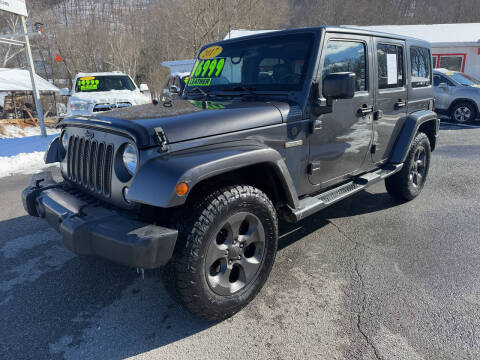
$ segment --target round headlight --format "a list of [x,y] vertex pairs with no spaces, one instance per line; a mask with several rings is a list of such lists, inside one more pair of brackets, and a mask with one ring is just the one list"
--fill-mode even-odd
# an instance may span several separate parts
[[61,142],[64,149],[67,150],[68,148],[68,144],[69,140],[68,136],[64,131],[61,136]]
[[128,144],[125,148],[123,154],[123,162],[125,167],[130,175],[133,176],[135,173],[137,169],[138,159],[138,153],[136,147],[130,144]]

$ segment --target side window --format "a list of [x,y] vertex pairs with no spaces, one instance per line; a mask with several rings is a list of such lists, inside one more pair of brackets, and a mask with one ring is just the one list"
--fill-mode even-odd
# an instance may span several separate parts
[[343,72],[352,72],[356,74],[356,91],[367,91],[367,77],[366,64],[367,62],[366,47],[363,42],[336,40],[330,40],[327,46],[322,75],[323,78],[330,73]]
[[413,88],[424,87],[431,85],[431,63],[432,59],[429,49],[420,47],[413,46],[410,48],[411,66],[411,84]]
[[438,75],[434,75],[434,86],[438,86],[441,82],[442,84],[442,78]]
[[455,86],[455,84],[450,80],[444,76],[438,75],[435,76],[439,77],[439,83],[445,83],[449,86]]
[[403,53],[403,47],[390,44],[383,44],[379,43],[377,46],[378,79],[378,85],[379,89],[384,89],[402,87],[404,84],[404,76]]

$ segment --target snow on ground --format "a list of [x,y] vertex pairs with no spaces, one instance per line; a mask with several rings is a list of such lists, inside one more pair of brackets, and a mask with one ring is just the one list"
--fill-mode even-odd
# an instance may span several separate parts
[[26,174],[30,174],[38,172],[42,169],[53,165],[44,163],[44,153],[50,142],[58,135],[58,130],[54,129],[47,129],[48,136],[45,139],[40,136],[40,129],[37,127],[29,127],[23,128],[11,125],[6,125],[2,127],[4,128],[3,135],[0,135],[0,178],[21,173]]
[[[21,127],[13,125],[0,125],[0,139],[11,138],[18,138],[22,137],[39,135],[41,134],[40,127],[29,126],[25,127]],[[59,130],[55,129],[47,128],[47,135],[58,134]]]
[[22,153],[14,156],[8,157],[0,157],[0,178],[17,174],[31,174],[39,172],[44,168],[53,166],[55,164],[44,164],[44,152],[34,152],[32,153]]

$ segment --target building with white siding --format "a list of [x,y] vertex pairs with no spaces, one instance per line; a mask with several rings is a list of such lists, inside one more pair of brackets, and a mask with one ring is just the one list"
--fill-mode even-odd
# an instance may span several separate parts
[[392,25],[370,26],[360,27],[372,30],[397,34],[424,39],[430,42],[432,49],[433,63],[435,68],[445,68],[451,70],[464,72],[480,80],[480,23],[459,23],[457,24],[408,25]]

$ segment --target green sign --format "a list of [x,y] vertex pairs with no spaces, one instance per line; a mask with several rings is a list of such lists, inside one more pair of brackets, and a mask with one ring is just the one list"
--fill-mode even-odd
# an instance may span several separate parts
[[216,59],[201,60],[197,60],[191,74],[188,86],[210,86],[212,79],[220,76],[223,70],[225,62],[225,58],[214,58]]
[[84,80],[80,79],[78,82],[79,87],[80,85],[80,90],[83,91],[96,90],[98,89],[99,81],[100,80],[92,79]]

